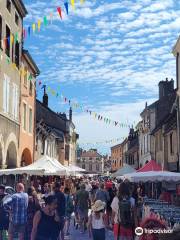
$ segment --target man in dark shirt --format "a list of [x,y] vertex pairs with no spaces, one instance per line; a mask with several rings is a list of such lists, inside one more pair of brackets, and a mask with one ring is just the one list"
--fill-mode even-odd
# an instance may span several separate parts
[[77,191],[75,199],[75,202],[79,218],[80,222],[80,232],[83,233],[86,229],[86,224],[88,220],[88,208],[90,207],[90,203],[89,194],[85,189],[85,184],[82,184],[79,191]]
[[61,240],[64,240],[64,230],[63,232],[65,221],[65,205],[66,207],[65,195],[60,191],[61,185],[59,182],[56,182],[54,188],[55,198],[56,196],[57,202],[57,212],[60,219],[59,229],[60,231]]

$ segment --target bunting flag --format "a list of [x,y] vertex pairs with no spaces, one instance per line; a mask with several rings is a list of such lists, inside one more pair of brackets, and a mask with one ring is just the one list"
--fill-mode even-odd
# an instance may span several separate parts
[[57,7],[57,10],[61,19],[62,19],[62,12],[61,7]]
[[107,140],[98,141],[96,142],[97,141],[91,142],[88,141],[82,142],[77,143],[80,145],[100,145],[111,144],[111,145],[125,140],[126,139],[128,138],[126,137],[119,137],[121,138],[118,138]]
[[[82,110],[82,111],[87,113],[95,119],[102,122],[106,123],[108,125],[112,125],[116,127],[125,128],[130,128],[130,126],[129,122],[127,121],[123,123],[118,121],[115,121],[109,118],[103,116],[81,105],[72,101],[72,100],[68,98],[62,94],[59,94],[58,91],[55,90],[48,86],[47,89],[47,90],[52,96],[61,97],[61,98],[65,104],[67,104],[73,108],[71,109],[78,109]],[[137,123],[133,122],[134,123],[130,125],[135,125]],[[40,85],[43,83],[39,84]],[[58,88],[59,90],[59,85]]]
[[68,2],[65,2],[64,5],[66,10],[67,16],[69,13],[69,7]]
[[[48,18],[50,21],[52,25],[53,17],[53,12],[51,12],[48,16],[44,16],[42,20],[40,18],[37,23],[33,23],[29,26],[28,27],[23,29],[23,33],[22,35],[24,40],[31,36],[31,29],[33,33],[36,33],[36,30],[38,30],[39,33],[40,31],[42,23],[45,27],[48,25]],[[69,14],[69,1],[67,0],[63,3],[63,6],[56,7],[59,15],[62,20],[63,17],[63,7],[67,15]],[[2,44],[4,47],[5,50],[7,48],[7,44],[10,43],[11,45],[11,38],[10,40],[7,38],[3,38],[5,39],[0,39],[1,42],[2,40]],[[14,36],[14,41],[16,44],[17,40],[19,43],[20,41],[18,37],[19,34],[17,32]],[[73,10],[75,10],[75,0],[70,0],[71,5]],[[82,3],[84,3],[86,1],[84,0],[78,0]]]
[[31,32],[31,27],[29,25],[28,30],[28,36],[30,36]]
[[71,5],[73,10],[75,10],[75,0],[71,0]]
[[46,16],[44,16],[43,20],[44,26],[47,26],[48,25],[48,21]]
[[14,37],[12,33],[10,37],[11,38],[10,43],[11,41],[11,46],[14,42]]
[[34,22],[32,25],[33,33],[35,33],[36,28],[36,24]]
[[38,20],[38,31],[40,31],[41,25],[41,20]]

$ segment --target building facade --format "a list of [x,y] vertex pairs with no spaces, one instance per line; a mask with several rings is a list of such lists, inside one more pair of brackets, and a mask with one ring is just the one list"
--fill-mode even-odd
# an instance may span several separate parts
[[121,144],[116,145],[112,147],[111,148],[111,171],[116,171],[120,168],[122,168],[123,164],[123,143]]
[[175,107],[176,107],[177,115],[177,151],[178,167],[178,171],[180,171],[180,37],[179,37],[172,51],[174,56],[176,59],[176,77],[177,95]]
[[139,161],[140,167],[141,167],[151,160],[154,159],[154,138],[151,134],[151,132],[155,127],[155,104],[152,104],[148,106],[146,102],[145,108],[140,115],[142,120],[141,121],[138,126],[139,138]]
[[44,88],[44,94],[42,103],[38,100],[36,100],[36,137],[35,156],[35,160],[37,160],[43,156],[46,155],[52,158],[56,158],[61,164],[65,165],[76,164],[76,147],[78,136],[75,132],[75,127],[72,121],[72,113],[70,109],[70,113],[71,119],[67,119],[66,114],[57,113],[51,110],[48,106],[48,96]]
[[36,78],[39,74],[40,72],[38,68],[32,58],[30,54],[27,50],[23,50],[22,57],[22,66],[24,70],[24,74],[21,75],[21,85],[20,108],[20,128],[19,151],[19,156],[20,160],[19,165],[21,166],[25,166],[30,164],[34,161],[35,143],[35,122],[36,100]]
[[19,165],[19,145],[20,123],[19,112],[21,88],[20,81],[20,71],[22,55],[22,45],[23,19],[26,15],[27,11],[22,1],[20,0],[13,1],[11,0],[4,0],[0,2],[0,66],[0,132],[0,164],[1,168],[11,168],[15,167]]
[[159,100],[155,102],[155,127],[150,134],[154,137],[154,147],[155,159],[158,164],[162,166],[162,169],[173,171],[177,171],[178,154],[177,143],[177,120],[176,118],[177,114],[175,108],[174,110],[174,105],[176,101],[176,91],[174,88],[174,81],[171,79],[169,82],[167,78],[165,81],[159,82]]
[[131,128],[129,133],[127,145],[127,151],[125,153],[125,163],[131,166],[136,169],[140,168],[139,167],[139,141],[138,130],[135,131],[133,128]]
[[86,172],[90,173],[94,173],[101,174],[104,172],[104,160],[103,156],[98,153],[97,149],[91,149],[87,151],[83,151],[81,155],[77,160],[77,165],[82,168],[86,170]]

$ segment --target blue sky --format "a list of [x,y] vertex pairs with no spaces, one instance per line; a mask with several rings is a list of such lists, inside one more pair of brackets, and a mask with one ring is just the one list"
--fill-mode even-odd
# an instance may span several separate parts
[[[104,116],[120,122],[127,122],[131,123],[140,120],[139,113],[143,110],[146,100],[150,105],[158,96],[158,82],[166,78],[175,78],[175,59],[172,54],[172,49],[179,35],[180,17],[180,2],[173,0],[130,0],[126,1],[112,0],[107,1],[103,0],[94,1],[86,0],[84,4],[80,4],[80,0],[75,0],[76,8],[74,12],[70,6],[68,17],[63,8],[63,20],[61,20],[56,10],[58,6],[63,7],[64,0],[52,0],[47,2],[47,0],[23,0],[29,13],[25,20],[25,27],[29,26],[45,16],[49,16],[53,12],[53,22],[46,27],[42,26],[41,31],[26,39],[25,46],[30,52],[41,70],[41,74],[38,79],[55,90],[59,85],[60,93],[90,109]],[[74,121],[76,125],[76,129],[80,136],[79,143],[88,142],[96,142],[123,137],[128,134],[128,129],[105,124],[94,119],[85,112],[74,110]],[[56,111],[63,112],[68,112],[68,107],[59,97],[58,99],[50,95],[49,99],[50,107]],[[98,147],[102,153],[108,151],[111,145],[101,144],[102,145],[91,145],[93,147]],[[38,91],[38,98],[42,98],[41,91]],[[86,148],[91,147],[89,144]]]

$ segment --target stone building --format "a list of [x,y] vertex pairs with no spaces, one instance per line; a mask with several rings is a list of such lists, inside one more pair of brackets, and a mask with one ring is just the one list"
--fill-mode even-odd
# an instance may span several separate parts
[[15,167],[19,165],[19,145],[20,123],[19,112],[21,88],[20,81],[20,71],[22,55],[22,45],[23,19],[26,15],[27,11],[22,1],[20,0],[13,1],[11,0],[4,0],[0,2],[0,68],[0,164],[1,168],[11,168]]
[[180,37],[179,37],[174,47],[173,48],[173,54],[176,59],[176,76],[177,96],[176,100],[175,105],[174,105],[177,112],[177,153],[178,167],[178,171],[180,171]]
[[159,100],[155,102],[155,127],[150,134],[154,136],[154,147],[155,159],[157,163],[161,165],[163,169],[173,171],[177,171],[178,156],[177,141],[177,114],[175,108],[174,110],[174,105],[176,101],[176,91],[174,88],[174,81],[166,79],[167,80],[159,82]]
[[37,66],[32,58],[30,54],[27,50],[23,50],[22,57],[22,66],[24,70],[24,74],[21,75],[21,85],[20,108],[20,127],[19,150],[19,155],[20,161],[19,165],[23,166],[31,164],[34,160],[35,140],[35,122],[36,100],[36,78],[39,74],[40,72]]
[[56,158],[61,164],[65,165],[76,164],[76,147],[78,136],[75,131],[75,127],[72,121],[72,110],[70,110],[70,119],[67,119],[66,114],[57,113],[51,110],[48,106],[48,96],[44,87],[44,94],[42,103],[38,100],[36,100],[36,139],[35,156],[35,160],[40,159],[43,155],[47,155],[52,158]]
[[140,168],[139,167],[139,141],[138,130],[135,131],[133,128],[131,128],[129,134],[127,142],[127,151],[125,153],[125,163],[131,166],[136,169]]
[[97,149],[91,149],[87,151],[83,151],[81,155],[77,160],[77,165],[82,168],[86,170],[86,172],[91,173],[95,173],[102,174],[104,171],[104,160],[103,156],[98,153]]
[[116,171],[123,166],[123,145],[121,144],[117,144],[119,145],[116,145],[112,147],[111,148],[111,158],[112,162],[110,163],[112,163],[111,168],[112,171]]
[[154,159],[154,138],[151,134],[151,132],[155,127],[155,105],[154,103],[148,106],[146,102],[145,108],[141,113],[140,115],[142,119],[142,120],[139,124],[138,128],[139,136],[139,161],[140,167],[141,167],[151,160]]

